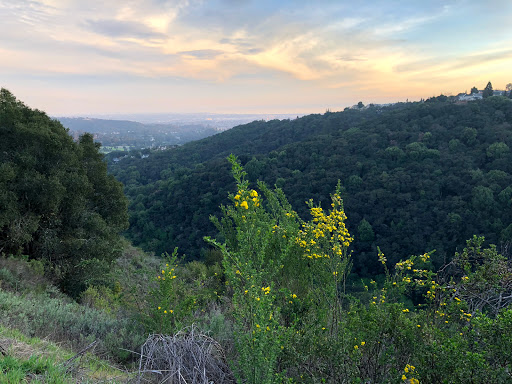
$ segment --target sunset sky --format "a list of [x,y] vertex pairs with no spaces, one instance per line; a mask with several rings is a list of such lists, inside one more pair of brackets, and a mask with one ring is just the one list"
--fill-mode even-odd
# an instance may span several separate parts
[[148,0],[0,0],[0,85],[31,107],[41,109],[54,116],[118,113],[189,112],[250,113],[323,113],[326,109],[339,110],[358,102],[381,103],[419,99],[441,94],[457,94],[476,86],[482,90],[490,80],[495,89],[504,89],[512,80],[512,0],[369,0],[365,1],[325,0]]

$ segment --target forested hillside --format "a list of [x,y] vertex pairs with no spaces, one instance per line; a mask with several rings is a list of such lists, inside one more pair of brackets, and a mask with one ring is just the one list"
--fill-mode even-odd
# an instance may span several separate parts
[[98,152],[99,144],[94,143],[92,135],[84,134],[76,143],[59,122],[51,119],[43,112],[29,108],[19,101],[8,90],[0,90],[0,254],[24,255],[44,262],[47,270],[67,292],[77,294],[84,289],[86,284],[101,278],[101,272],[108,269],[107,264],[121,254],[119,232],[126,228],[128,223],[127,203],[122,190],[122,185],[109,175],[102,155]]
[[474,234],[483,234],[490,243],[512,241],[512,104],[508,98],[492,97],[485,100],[461,104],[440,101],[398,104],[387,107],[374,106],[321,115],[312,115],[293,120],[263,122],[257,121],[173,150],[156,154],[147,159],[126,159],[110,167],[111,172],[123,183],[130,200],[130,228],[128,234],[134,243],[157,253],[172,250],[176,245],[191,258],[201,257],[200,250],[206,246],[202,239],[205,234],[216,234],[208,216],[220,214],[219,205],[226,202],[227,191],[233,188],[226,156],[232,152],[240,158],[252,183],[258,179],[282,188],[299,214],[307,219],[305,201],[311,198],[327,206],[329,194],[340,179],[349,231],[356,236],[353,246],[355,271],[363,275],[370,274],[377,268],[376,245],[394,262],[406,256],[436,249],[433,261],[439,265]]

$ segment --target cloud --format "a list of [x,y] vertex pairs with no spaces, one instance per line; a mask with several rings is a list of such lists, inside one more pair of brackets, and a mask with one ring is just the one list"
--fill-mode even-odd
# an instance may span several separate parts
[[144,39],[148,38],[152,39],[155,38],[162,39],[166,37],[163,33],[156,32],[144,24],[134,21],[124,21],[108,19],[104,19],[100,20],[87,20],[84,25],[95,32],[106,36],[115,38],[122,37],[132,37]]
[[[373,96],[403,94],[416,87],[419,93],[429,92],[436,87],[452,87],[447,78],[477,77],[478,73],[497,73],[511,61],[512,31],[502,19],[512,7],[507,0],[495,0],[501,10],[470,0],[434,0],[427,2],[396,0],[377,0],[355,5],[350,1],[268,0],[87,0],[0,0],[0,33],[2,37],[0,73],[7,73],[10,79],[26,79],[36,87],[43,83],[50,88],[60,73],[65,80],[60,84],[82,90],[86,79],[102,79],[91,84],[120,87],[123,78],[141,85],[136,91],[147,92],[160,79],[164,85],[171,79],[173,88],[179,82],[183,94],[189,85],[195,94],[203,94],[203,88],[209,88],[212,95],[224,92],[227,101],[232,93],[238,97],[230,103],[257,102],[258,97],[278,102],[279,98],[302,101],[332,97],[343,99],[345,92],[364,101],[364,92]],[[489,27],[498,19],[496,29]]]
[[214,59],[218,56],[223,54],[224,52],[219,50],[209,49],[204,49],[202,50],[183,51],[177,53],[180,55],[188,56],[201,60],[210,60]]
[[428,73],[443,72],[448,73],[471,69],[502,62],[512,62],[512,49],[507,48],[499,50],[485,52],[473,53],[462,55],[437,56],[396,66],[394,70],[398,73],[412,74],[417,73]]
[[368,59],[360,57],[350,56],[342,56],[337,59],[343,62],[356,62],[367,61]]

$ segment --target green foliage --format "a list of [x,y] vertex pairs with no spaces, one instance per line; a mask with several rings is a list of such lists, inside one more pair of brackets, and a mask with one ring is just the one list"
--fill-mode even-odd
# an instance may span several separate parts
[[106,172],[106,165],[98,151],[99,145],[94,143],[91,135],[85,133],[76,144],[62,125],[42,112],[28,108],[5,89],[0,89],[0,134],[2,138],[0,145],[0,207],[0,251],[9,254],[25,254],[34,259],[45,260],[49,269],[67,291],[77,296],[84,289],[89,277],[86,273],[90,268],[89,261],[95,259],[107,264],[120,254],[120,239],[117,233],[127,227],[126,201],[120,184]]
[[491,95],[492,97],[494,92],[493,89],[491,82],[489,81],[483,91],[482,95],[484,99],[490,97]]
[[372,242],[374,239],[374,232],[372,227],[370,223],[365,219],[362,219],[357,228],[358,238],[363,242]]
[[242,168],[236,158],[230,157],[237,185],[237,193],[230,195],[231,205],[222,208],[224,215],[221,220],[213,219],[225,242],[206,239],[223,252],[223,264],[231,298],[236,354],[233,358],[238,379],[251,383],[259,382],[350,383],[376,382],[383,383],[407,382],[412,383],[499,383],[511,381],[507,372],[512,368],[509,350],[512,346],[510,335],[512,312],[508,309],[511,271],[506,259],[497,252],[495,246],[483,247],[484,239],[476,236],[468,241],[466,248],[438,272],[434,272],[433,252],[402,259],[390,269],[382,251],[377,247],[379,264],[385,273],[379,284],[372,280],[363,292],[350,294],[344,292],[349,266],[347,248],[352,240],[344,225],[346,219],[339,194],[340,186],[332,197],[332,209],[328,212],[310,202],[311,221],[303,222],[290,206],[281,190],[269,191],[263,182],[258,184],[261,194],[250,188]]
[[149,293],[149,306],[148,310],[149,314],[146,318],[145,326],[147,331],[153,333],[174,334],[186,326],[191,325],[197,302],[194,292],[188,290],[184,283],[184,279],[179,276],[177,254],[177,249],[175,249],[172,255],[165,255],[164,259],[165,264],[155,277],[156,285]]
[[492,144],[488,147],[488,148],[486,152],[488,157],[498,159],[504,157],[510,150],[506,143],[501,142],[497,142]]
[[118,283],[114,290],[108,287],[103,285],[97,286],[90,285],[80,296],[80,302],[84,305],[104,312],[109,314],[113,314],[117,312],[120,308],[120,287]]
[[[221,267],[213,259],[209,265],[196,261],[185,263],[177,257],[177,248],[172,255],[165,254],[160,257],[150,256],[132,247],[128,247],[123,257],[118,260],[116,266],[110,276],[113,288],[91,287],[82,295],[82,302],[91,303],[96,308],[103,308],[111,302],[113,310],[105,310],[115,316],[124,315],[136,320],[146,333],[154,333],[173,334],[193,324],[202,328],[221,340],[231,338],[229,321],[218,324],[225,317],[220,313],[221,297],[225,288]],[[108,293],[98,297],[99,289]]]
[[250,188],[244,171],[236,157],[230,156],[233,174],[237,183],[237,194],[230,194],[231,205],[222,207],[224,215],[221,220],[211,218],[226,242],[222,243],[206,237],[208,242],[222,251],[224,272],[232,293],[235,345],[237,353],[235,368],[238,379],[253,383],[273,383],[281,381],[286,375],[278,363],[290,350],[290,344],[295,337],[309,330],[309,324],[306,319],[316,319],[316,329],[320,324],[332,335],[336,335],[340,323],[342,310],[340,299],[343,294],[343,286],[349,266],[347,248],[352,240],[344,224],[346,218],[339,193],[340,185],[332,196],[332,207],[327,214],[312,202],[308,203],[313,219],[304,223],[293,210],[280,189],[271,190],[263,183],[258,183],[260,193]]
[[20,383],[25,381],[27,377],[35,377],[29,381],[33,383],[61,384],[72,383],[72,377],[68,374],[63,366],[60,366],[52,359],[35,356],[32,356],[26,360],[20,360],[10,356],[0,358],[0,374],[2,383]]
[[144,339],[144,334],[138,325],[131,318],[117,319],[101,311],[81,306],[75,303],[56,298],[52,298],[47,295],[21,297],[14,294],[0,290],[0,324],[6,326],[17,329],[28,335],[43,337],[50,335],[54,341],[65,342],[71,347],[79,349],[95,340],[99,340],[112,359],[120,361],[132,358],[130,351],[135,351]]
[[0,288],[6,290],[23,293],[32,292],[43,292],[52,286],[51,282],[44,276],[44,263],[39,260],[29,260],[27,256],[11,256],[7,257],[0,257]]
[[288,270],[292,251],[296,248],[294,235],[298,229],[296,216],[280,191],[272,192],[263,184],[258,185],[269,202],[268,211],[261,206],[262,198],[256,190],[250,190],[248,183],[244,178],[246,174],[234,156],[230,156],[230,160],[237,185],[237,195],[230,195],[233,205],[223,208],[224,216],[221,221],[212,219],[227,242],[223,244],[208,238],[205,239],[223,252],[223,265],[227,282],[233,291],[233,312],[235,324],[235,336],[238,359],[236,370],[238,377],[250,383],[274,383],[276,378],[275,374],[278,356],[289,330],[279,324],[281,313],[281,305],[290,291],[279,277],[283,270]]
[[503,232],[512,222],[512,204],[507,191],[512,179],[512,152],[503,149],[512,147],[512,104],[504,99],[493,97],[461,105],[448,102],[422,103],[408,103],[308,116],[289,121],[256,122],[235,128],[199,142],[189,144],[144,160],[130,159],[111,166],[110,170],[124,183],[130,200],[131,224],[128,235],[136,243],[159,254],[177,247],[192,260],[205,255],[203,235],[216,236],[216,228],[208,220],[209,215],[218,215],[218,206],[229,204],[228,193],[235,187],[224,159],[231,152],[238,156],[252,180],[260,179],[268,185],[279,184],[293,208],[301,217],[306,217],[308,209],[303,203],[311,198],[322,204],[329,204],[330,187],[341,180],[343,187],[341,192],[346,210],[350,213],[346,224],[351,233],[357,234],[359,224],[364,219],[371,224],[374,236],[373,244],[356,235],[353,243],[355,272],[363,277],[372,277],[381,270],[375,256],[375,242],[393,263],[410,255],[436,249],[433,262],[437,268],[451,258],[460,245],[474,234],[483,234],[488,242],[498,244]]

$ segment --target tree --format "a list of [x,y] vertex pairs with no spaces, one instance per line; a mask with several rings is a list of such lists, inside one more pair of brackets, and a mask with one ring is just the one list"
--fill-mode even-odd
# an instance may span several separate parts
[[357,230],[359,238],[360,241],[367,242],[372,242],[374,239],[374,233],[373,229],[371,225],[366,219],[362,219],[359,224]]
[[508,83],[506,86],[506,91],[511,92],[512,90],[512,83]]
[[492,94],[494,93],[492,85],[490,81],[489,81],[485,88],[483,92],[483,98],[487,98],[494,95]]
[[478,93],[478,89],[477,88],[473,86],[471,89],[471,94],[476,94]]
[[49,268],[64,289],[74,294],[85,288],[87,280],[97,277],[98,268],[103,268],[121,253],[119,232],[128,227],[127,202],[120,183],[107,173],[106,165],[99,151],[99,144],[94,143],[91,135],[84,134],[77,144],[58,121],[50,119],[44,112],[30,109],[17,99],[7,90],[1,88],[0,95],[0,216],[0,252],[7,254],[24,254],[33,259],[43,259],[47,261]]

